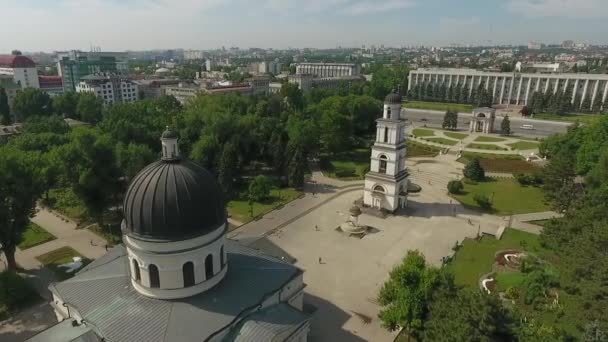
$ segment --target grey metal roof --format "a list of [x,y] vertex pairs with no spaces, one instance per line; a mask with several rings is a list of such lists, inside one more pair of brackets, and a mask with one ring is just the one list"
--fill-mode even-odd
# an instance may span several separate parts
[[241,322],[237,328],[239,330],[226,339],[236,342],[261,341],[271,342],[284,340],[284,338],[294,333],[302,325],[309,320],[309,316],[287,304],[282,303],[259,311],[251,315]]
[[162,160],[154,162],[143,169],[132,181],[126,193],[124,201],[125,233],[141,239],[145,239],[165,241],[178,241],[192,238],[206,234],[220,228],[226,221],[226,213],[222,190],[211,173],[202,167],[190,161],[182,159],[180,160]]
[[29,342],[98,342],[102,340],[91,330],[91,328],[85,325],[73,325],[73,321],[68,319],[61,322],[41,332],[27,340]]
[[203,341],[213,334],[232,325],[258,308],[265,298],[280,289],[302,271],[291,265],[229,240],[226,244],[228,256],[228,270],[224,279],[213,289],[192,297],[176,300],[159,300],[145,297],[132,288],[127,269],[127,260],[123,246],[117,246],[105,256],[95,261],[71,279],[50,286],[51,290],[82,315],[83,319],[98,334],[108,341],[116,342],[145,341],[150,342],[173,341],[178,342]]

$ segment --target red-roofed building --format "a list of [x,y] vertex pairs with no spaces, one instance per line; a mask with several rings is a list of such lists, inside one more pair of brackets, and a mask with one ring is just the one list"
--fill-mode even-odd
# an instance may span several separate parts
[[39,88],[38,71],[37,73],[36,64],[28,57],[20,55],[0,55],[0,74],[12,76],[15,83],[19,84],[23,88],[30,87]]
[[63,93],[63,84],[61,76],[38,76],[39,81],[40,89],[48,94],[52,97],[62,95]]

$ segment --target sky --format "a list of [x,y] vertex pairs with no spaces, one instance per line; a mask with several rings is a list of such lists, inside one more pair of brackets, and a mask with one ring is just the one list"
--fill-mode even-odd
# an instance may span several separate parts
[[569,39],[580,42],[608,44],[608,0],[0,0],[0,52],[9,52],[14,49],[33,52],[76,49],[89,50],[92,45],[108,51],[184,48],[189,49],[210,49],[226,46],[273,48],[304,47],[329,48],[338,46],[357,47],[364,45],[406,46],[410,45],[487,44],[524,44],[530,41],[557,43]]

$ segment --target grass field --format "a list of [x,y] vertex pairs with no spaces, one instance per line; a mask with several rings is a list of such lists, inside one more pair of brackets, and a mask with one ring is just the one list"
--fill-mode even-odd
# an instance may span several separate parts
[[522,150],[537,149],[539,145],[538,143],[529,141],[517,141],[519,142],[509,144],[507,145],[512,147],[512,149]]
[[472,143],[468,145],[465,147],[469,148],[487,150],[493,150],[497,151],[499,150],[506,151],[507,149],[497,145],[491,144],[480,144]]
[[[292,188],[286,188],[278,189],[276,188],[271,190],[270,198],[266,201],[262,203],[258,202],[253,202],[253,217],[265,214],[280,206],[285,204],[297,198],[303,193]],[[243,223],[247,223],[253,219],[251,215],[249,201],[245,199],[240,199],[238,200],[233,200],[228,202],[227,209],[230,217]]]
[[362,179],[364,176],[369,166],[371,153],[369,149],[361,148],[335,155],[330,155],[322,156],[321,159],[320,165],[325,175],[332,178],[353,179]]
[[434,136],[435,134],[433,130],[427,129],[417,128],[413,130],[413,132],[414,136],[419,137],[423,137]]
[[31,221],[23,234],[22,241],[18,244],[19,249],[24,250],[44,243],[56,239],[56,237],[45,230],[36,224]]
[[457,144],[458,142],[459,141],[444,138],[440,137],[436,137],[432,138],[424,138],[424,140],[436,143],[440,143],[439,144],[452,146]]
[[422,109],[442,111],[452,110],[454,111],[471,113],[473,109],[473,105],[461,104],[448,103],[434,102],[414,101],[404,102],[404,107],[407,108]]
[[486,136],[479,136],[473,141],[480,142],[499,142],[507,140],[503,138],[502,138]]
[[84,204],[74,193],[71,188],[58,188],[49,190],[49,200],[44,202],[51,207],[51,208],[72,219],[78,222],[86,220],[88,217],[86,208]]
[[65,246],[60,248],[39,256],[35,258],[46,267],[53,271],[56,275],[59,280],[64,280],[69,278],[73,276],[76,272],[68,273],[65,268],[59,266],[61,265],[72,262],[74,257],[82,257],[83,262],[83,266],[91,262],[92,261],[81,256],[80,254],[70,247]]
[[559,121],[574,122],[578,121],[582,123],[591,123],[599,118],[599,114],[562,114],[564,115],[545,113],[535,114],[534,117],[536,119],[550,120]]
[[525,279],[525,274],[518,272],[501,272],[496,275],[496,279],[497,291],[502,292],[506,291],[508,288],[512,287],[516,288],[522,285]]
[[437,156],[440,151],[440,148],[436,147],[430,145],[422,144],[409,140],[407,142],[407,157],[433,157]]
[[464,139],[469,136],[468,135],[468,134],[463,133],[449,132],[444,132],[443,134],[448,137],[453,139],[460,140]]
[[488,178],[488,180],[474,184],[467,184],[470,182],[463,182],[464,186],[464,191],[460,194],[451,195],[456,199],[468,207],[482,210],[474,200],[474,194],[482,194],[488,196],[491,200],[493,204],[492,212],[498,215],[521,214],[525,213],[540,212],[550,210],[549,206],[545,203],[544,194],[540,188],[531,186],[523,187],[515,179],[496,179]]
[[[507,229],[500,240],[490,237],[483,237],[479,240],[471,239],[465,239],[461,247],[456,254],[453,260],[448,266],[448,270],[454,274],[456,284],[467,286],[471,286],[477,288],[479,279],[482,275],[491,271],[495,258],[495,252],[507,249],[517,249],[530,251],[538,254],[543,250],[541,246],[537,235],[514,229]],[[522,247],[522,240],[524,242]]]
[[520,155],[502,154],[492,154],[468,152],[464,152],[462,157],[457,160],[459,162],[465,164],[475,157],[479,158],[482,166],[486,172],[515,173],[532,173],[540,171],[540,168],[532,163],[525,161]]

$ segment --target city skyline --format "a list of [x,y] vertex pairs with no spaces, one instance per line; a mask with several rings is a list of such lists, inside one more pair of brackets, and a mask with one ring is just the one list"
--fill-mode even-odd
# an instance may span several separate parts
[[92,46],[99,46],[103,50],[137,50],[183,48],[188,49],[210,49],[227,46],[275,48],[302,47],[332,48],[337,46],[352,47],[375,44],[388,46],[469,44],[476,45],[523,44],[529,41],[556,43],[569,39],[590,44],[606,44],[604,33],[608,28],[608,2],[600,0],[516,0],[496,1],[468,0],[455,6],[445,6],[453,3],[443,0],[308,0],[263,0],[254,4],[243,0],[190,0],[174,3],[168,0],[147,1],[143,0],[60,0],[52,2],[44,0],[3,0],[4,13],[8,14],[0,24],[2,32],[20,32],[5,37],[0,43],[0,52],[9,52],[13,49],[28,51],[48,51],[78,49],[87,50]]

